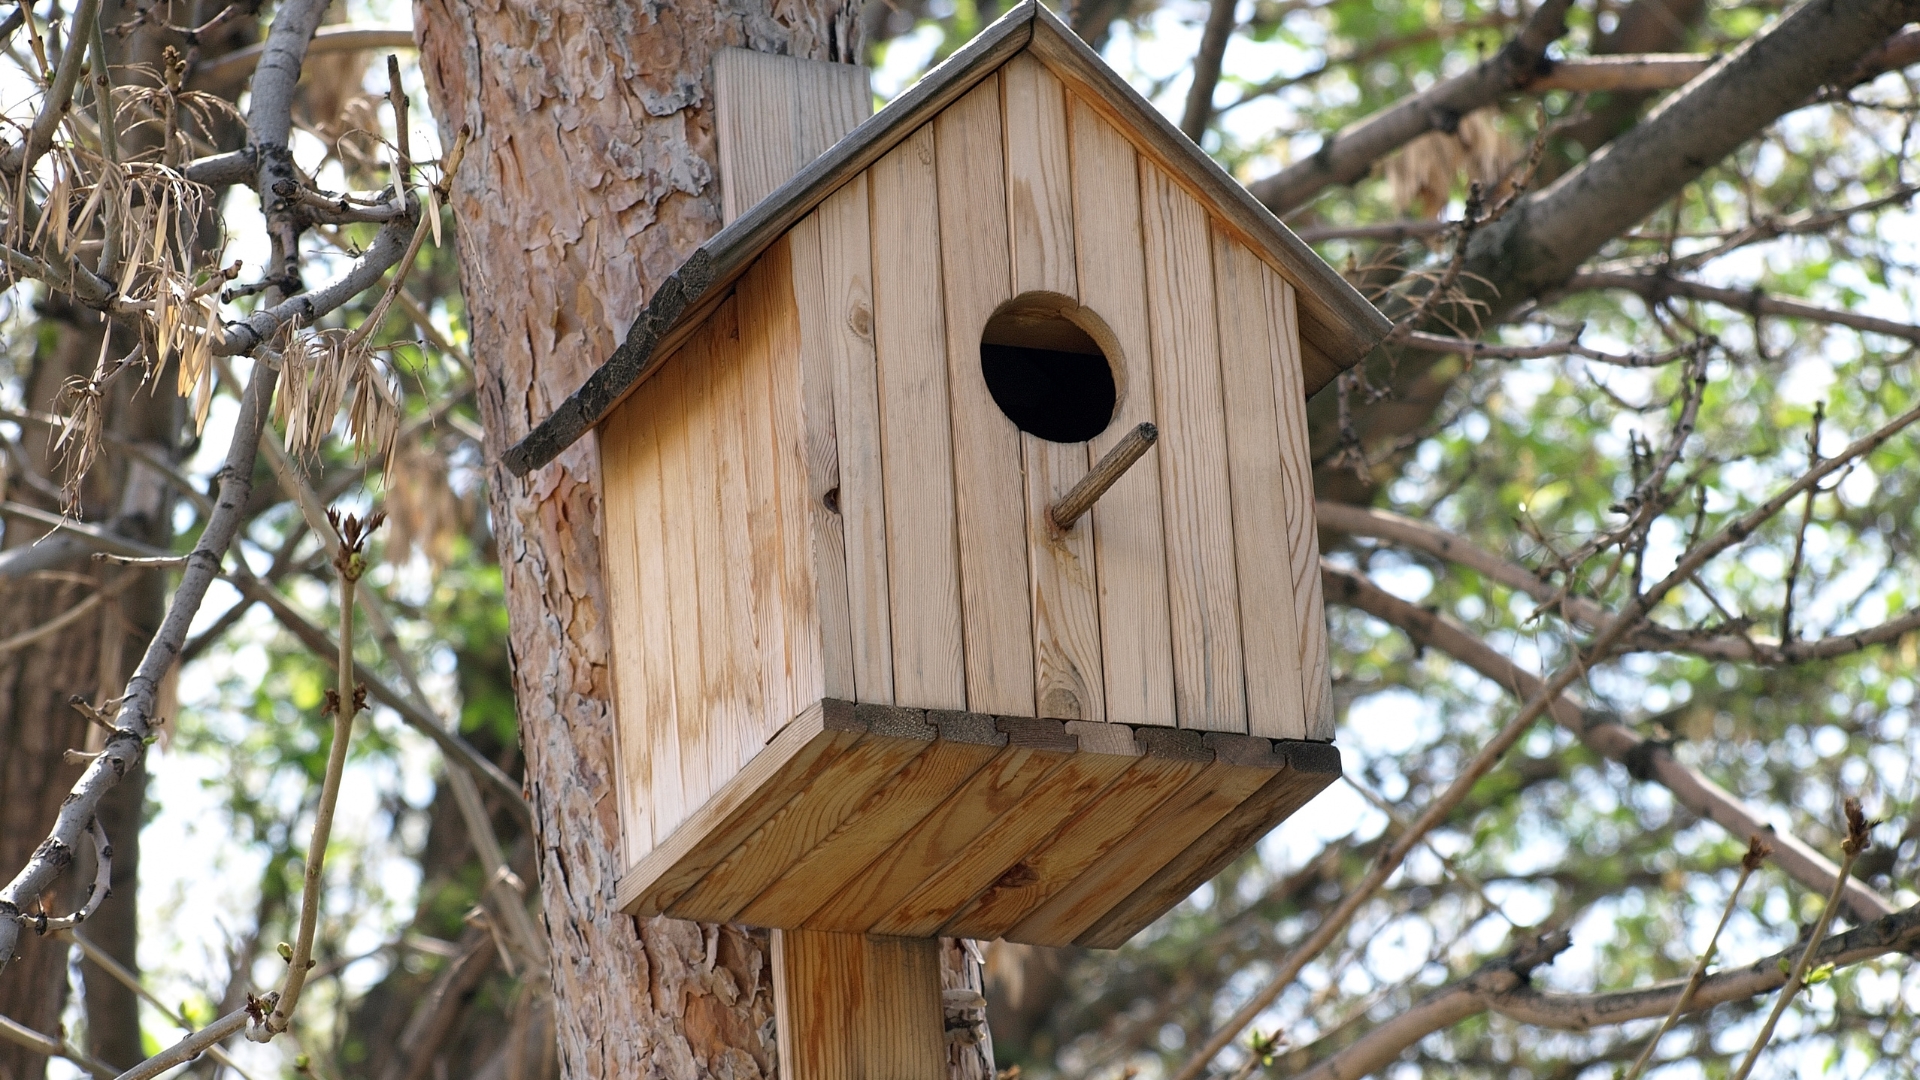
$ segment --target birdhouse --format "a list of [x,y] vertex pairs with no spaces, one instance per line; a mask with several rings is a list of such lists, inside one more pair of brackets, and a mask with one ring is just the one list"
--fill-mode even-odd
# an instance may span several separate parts
[[618,901],[628,913],[910,939],[940,935],[1112,948],[1170,908],[1337,777],[1304,401],[1387,333],[1388,321],[1039,5],[1024,3],[870,119],[859,69],[729,53],[717,69],[721,179],[730,222],[660,288],[611,360],[508,456],[522,474],[597,428],[625,875]]

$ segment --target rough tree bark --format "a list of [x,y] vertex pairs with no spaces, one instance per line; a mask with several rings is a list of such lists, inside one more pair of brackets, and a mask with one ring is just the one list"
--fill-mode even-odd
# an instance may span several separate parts
[[[465,126],[473,137],[452,197],[490,461],[542,420],[609,354],[654,287],[721,224],[712,133],[710,56],[726,45],[838,62],[858,59],[858,4],[850,0],[628,3],[416,0],[415,19],[426,79],[444,142]],[[599,560],[600,482],[596,443],[588,438],[525,481],[493,468],[492,511],[505,576],[529,796],[539,831],[539,874],[550,941],[560,1060],[570,1080],[768,1076],[775,1072],[771,986],[763,935],[658,918],[638,924],[612,909],[619,861],[604,581]]]

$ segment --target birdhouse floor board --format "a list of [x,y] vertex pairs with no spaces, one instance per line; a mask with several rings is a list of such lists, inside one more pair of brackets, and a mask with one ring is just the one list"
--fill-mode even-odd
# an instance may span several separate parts
[[860,934],[999,936],[1035,944],[1116,946],[1170,908],[1340,775],[1338,751],[1326,745],[1147,726],[1107,725],[853,704],[829,698],[805,710],[621,880],[621,910],[637,914]]

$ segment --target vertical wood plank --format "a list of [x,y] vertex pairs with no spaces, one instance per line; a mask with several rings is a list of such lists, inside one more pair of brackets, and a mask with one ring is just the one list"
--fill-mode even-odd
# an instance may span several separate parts
[[785,182],[871,113],[871,97],[865,68],[728,47],[714,54],[715,137],[720,165],[723,218],[728,224]]
[[[813,446],[808,427],[809,392],[824,395],[824,406],[830,411],[830,389],[822,379],[817,389],[807,386],[803,372],[805,357],[793,270],[795,260],[790,236],[772,246],[740,287],[746,303],[755,313],[750,323],[763,353],[763,375],[748,385],[749,406],[767,450],[772,488],[767,496],[773,509],[773,557],[779,572],[775,628],[784,643],[783,699],[768,705],[764,737],[769,738],[803,708],[829,694],[826,681],[822,608],[826,606],[818,549],[829,512],[811,493]],[[841,561],[836,576],[839,646],[845,650],[844,559],[837,531],[830,542]],[[830,423],[822,434],[830,447],[832,435]],[[817,251],[814,284],[817,291]],[[816,417],[821,404],[812,404]]]
[[1289,544],[1288,513],[1275,375],[1279,360],[1262,264],[1249,250],[1217,229],[1214,233],[1214,265],[1243,650],[1248,733],[1273,738],[1303,739],[1307,732],[1300,666],[1301,653],[1294,599],[1294,565]]
[[[1145,293],[1136,152],[1127,140],[1079,96],[1069,99],[1078,277],[1081,303],[1105,321],[1115,340],[1109,350],[1120,394],[1114,423],[1091,443],[1095,461],[1141,422],[1156,421],[1156,409]],[[1114,722],[1171,726],[1174,720],[1174,680],[1160,483],[1155,462],[1143,462],[1127,473],[1101,498],[1092,511],[1107,719]]]
[[[810,535],[808,562],[815,576],[820,647],[821,695],[850,701],[856,696],[852,632],[849,618],[848,569],[841,503],[840,452],[834,414],[834,340],[837,330],[828,301],[821,258],[820,222],[818,213],[808,215],[788,234],[800,351],[791,372],[776,367],[774,395],[789,394],[799,403],[805,487],[796,493],[782,488],[782,507],[788,528],[802,514]],[[799,576],[789,573],[790,589]],[[781,435],[783,446],[791,435]]]
[[911,135],[870,169],[874,279],[874,344],[878,365],[889,589],[892,614],[894,704],[951,709],[965,708],[965,683],[953,477],[937,214],[927,213],[937,202],[933,131],[930,123]]
[[[1052,527],[1047,508],[1085,475],[1090,463],[1086,444],[1056,444],[1023,432],[1020,442],[1026,471],[1027,547],[1030,560],[1037,716],[1077,720],[1105,720],[1095,544],[1098,524],[1087,519],[1064,535]],[[1021,54],[1003,68],[1009,235],[1015,293],[1049,292],[1077,303],[1079,295],[1075,248],[1072,176],[1065,91],[1060,82],[1033,57]]]
[[[712,350],[708,365],[709,402],[703,416],[712,429],[713,506],[719,511],[714,526],[719,544],[702,550],[703,567],[717,570],[725,616],[722,626],[723,665],[717,673],[722,685],[713,700],[722,705],[711,734],[710,782],[717,790],[764,744],[767,700],[763,666],[766,654],[761,642],[761,566],[755,556],[753,534],[769,528],[768,504],[755,505],[750,474],[765,467],[764,460],[756,461],[748,434],[746,398],[751,352],[740,324],[743,300],[738,292],[710,318]],[[779,667],[784,668],[784,646]]]
[[946,339],[966,669],[966,707],[976,712],[1030,716],[1035,705],[1033,648],[1029,604],[1020,432],[993,401],[981,373],[980,336],[996,307],[1013,296],[1007,237],[999,79],[992,75],[935,119],[943,287],[946,306]]
[[639,427],[660,462],[662,497],[661,543],[665,558],[669,624],[671,629],[674,699],[672,731],[655,729],[651,739],[656,843],[665,838],[709,794],[703,767],[705,711],[697,560],[689,515],[695,510],[688,416],[692,383],[688,370],[704,360],[703,340],[696,334],[640,391],[658,395],[657,402],[644,410],[660,420]]
[[1335,718],[1330,682],[1328,632],[1320,574],[1317,523],[1313,508],[1313,491],[1296,297],[1293,286],[1263,264],[1266,307],[1273,324],[1272,334],[1282,348],[1276,351],[1276,406],[1283,433],[1284,478],[1287,484],[1287,528],[1291,558],[1308,739],[1333,740],[1335,733]]
[[888,704],[895,701],[884,474],[882,459],[878,373],[874,347],[873,273],[868,182],[864,173],[824,201],[814,216],[818,220],[828,353],[832,367],[834,424],[839,454],[839,505],[843,522],[854,683],[859,701]]
[[776,1028],[782,1075],[787,1080],[945,1080],[947,1073],[944,1021],[937,940],[869,937],[801,930],[772,931]]
[[[738,425],[736,474],[743,483],[744,517],[728,519],[745,542],[749,648],[745,650],[747,683],[758,688],[759,698],[752,708],[753,725],[741,734],[742,767],[801,708],[818,697],[797,703],[792,699],[794,671],[789,656],[786,566],[789,541],[784,537],[779,482],[787,460],[775,440],[772,371],[785,344],[780,337],[792,294],[778,295],[789,264],[785,249],[770,249],[737,285],[736,356],[732,362],[738,369],[731,410]],[[798,399],[789,397],[776,403],[782,410],[797,410]],[[798,530],[791,545],[805,545],[805,533]],[[809,588],[798,593],[811,607]]]
[[647,796],[650,773],[646,726],[653,717],[646,695],[652,681],[646,644],[649,616],[643,605],[660,601],[657,597],[642,598],[637,550],[642,518],[658,520],[658,483],[648,485],[644,472],[654,464],[641,458],[633,430],[634,413],[630,408],[617,410],[599,429],[603,500],[603,563],[606,569],[610,624],[630,629],[610,637],[615,716],[615,786],[618,797],[623,864],[630,867],[652,847],[652,816]]
[[1208,222],[1204,208],[1152,163],[1141,160],[1140,176],[1155,392],[1161,437],[1153,453],[1159,464],[1164,506],[1177,718],[1182,728],[1244,732],[1246,719],[1223,404]]

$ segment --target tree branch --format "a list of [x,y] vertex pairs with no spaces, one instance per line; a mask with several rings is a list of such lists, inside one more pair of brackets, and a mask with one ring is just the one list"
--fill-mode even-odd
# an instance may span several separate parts
[[[1511,971],[1510,961],[1494,961],[1466,979],[1431,994],[1304,1073],[1297,1080],[1350,1080],[1384,1068],[1424,1037],[1489,1009],[1530,1026],[1578,1032],[1666,1015],[1688,990],[1689,980],[1675,980],[1640,989],[1608,993],[1570,994],[1537,991],[1524,979],[1504,990],[1496,982]],[[1812,960],[1817,965],[1849,966],[1893,953],[1910,953],[1920,948],[1920,905],[1894,913],[1821,942]],[[1690,1014],[1773,991],[1789,981],[1783,965],[1799,958],[1796,950],[1789,948],[1743,967],[1717,973],[1700,980],[1685,1011]]]
[[1542,0],[1518,34],[1493,56],[1469,71],[1407,98],[1327,137],[1315,153],[1250,186],[1253,194],[1280,216],[1304,204],[1329,185],[1352,183],[1366,174],[1376,161],[1419,136],[1433,130],[1451,131],[1463,115],[1497,100],[1545,72],[1547,47],[1566,33],[1565,16],[1571,0]]
[[[1722,826],[1741,841],[1763,836],[1775,847],[1774,861],[1794,880],[1823,893],[1837,880],[1838,868],[1815,849],[1788,832],[1777,832],[1765,817],[1697,770],[1676,760],[1665,745],[1651,742],[1616,720],[1591,713],[1563,692],[1554,695],[1548,711],[1555,721],[1600,755],[1624,765],[1632,777],[1664,786],[1688,810]],[[1364,577],[1322,561],[1321,576],[1327,602],[1360,610],[1403,631],[1416,643],[1447,654],[1524,701],[1540,693],[1542,680],[1525,670],[1456,621],[1393,596]],[[1847,907],[1861,920],[1879,918],[1894,907],[1861,881],[1849,880],[1846,895]]]
[[241,403],[221,478],[219,498],[189,558],[165,617],[126,688],[115,722],[116,731],[78,780],[60,810],[53,829],[19,873],[0,892],[0,971],[14,958],[21,927],[16,918],[28,902],[44,893],[73,857],[73,847],[93,817],[101,799],[140,758],[150,737],[155,699],[161,681],[173,665],[191,623],[235,535],[252,492],[253,467],[260,436],[265,427],[277,373],[270,365],[256,364]]
[[1211,0],[1210,6],[1201,41],[1193,63],[1193,80],[1190,87],[1180,128],[1196,144],[1201,140],[1213,115],[1213,96],[1218,83],[1223,55],[1235,27],[1235,11],[1238,0]]
[[1841,310],[1820,307],[1801,300],[1772,296],[1757,288],[1746,290],[1721,287],[1662,275],[1609,272],[1583,272],[1569,279],[1563,288],[1569,292],[1605,289],[1618,289],[1635,293],[1651,304],[1675,296],[1707,301],[1754,315],[1766,314],[1824,322],[1920,343],[1920,326]]

